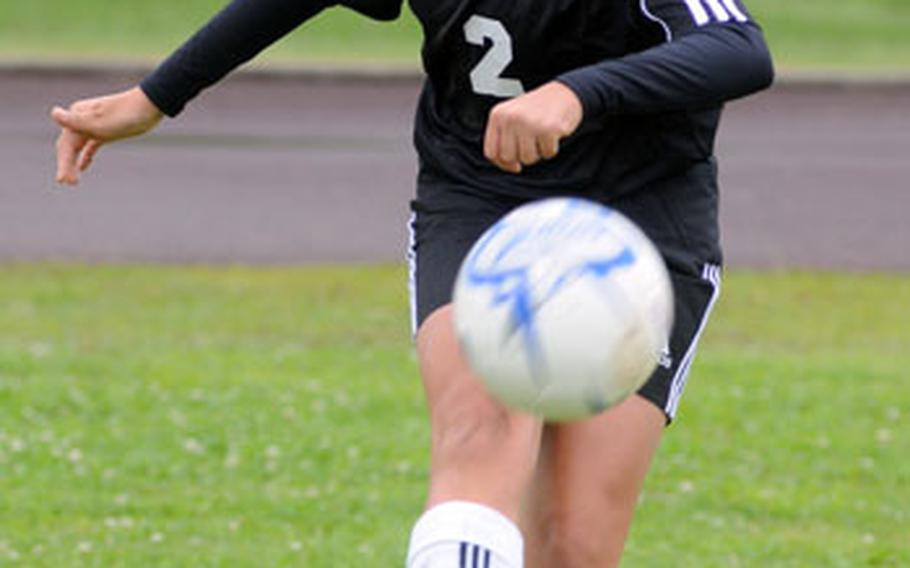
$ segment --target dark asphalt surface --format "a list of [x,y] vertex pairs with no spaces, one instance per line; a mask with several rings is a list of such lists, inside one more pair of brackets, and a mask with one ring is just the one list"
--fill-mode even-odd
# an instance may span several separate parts
[[[46,116],[51,105],[131,86],[137,78],[125,75],[0,74],[0,261],[52,260],[106,262],[288,263],[402,260],[406,243],[406,222],[416,166],[409,135],[418,86],[413,80],[346,81],[232,78],[204,95],[177,121],[168,121],[150,137],[106,147],[78,190],[60,189],[53,185],[53,142],[57,131]],[[790,267],[910,270],[910,86],[786,85],[729,106],[719,137],[724,238],[728,265],[739,267]]]

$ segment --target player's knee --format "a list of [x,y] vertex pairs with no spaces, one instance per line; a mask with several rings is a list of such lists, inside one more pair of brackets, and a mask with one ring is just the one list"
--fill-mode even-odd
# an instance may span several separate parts
[[531,521],[535,533],[540,542],[543,559],[532,567],[589,568],[594,566],[601,568],[617,566],[621,557],[631,520],[628,495],[625,487],[615,486],[598,494],[591,494],[584,504],[549,503],[544,511],[539,510]]
[[597,523],[586,523],[570,518],[551,520],[546,538],[547,566],[558,566],[562,568],[589,568],[594,566],[601,568],[616,566],[621,552],[612,550],[614,539],[608,534],[601,530]]
[[470,459],[487,459],[491,456],[514,444],[518,432],[511,413],[500,405],[484,401],[463,401],[444,406],[434,420],[433,437],[435,450],[442,456],[461,460]]

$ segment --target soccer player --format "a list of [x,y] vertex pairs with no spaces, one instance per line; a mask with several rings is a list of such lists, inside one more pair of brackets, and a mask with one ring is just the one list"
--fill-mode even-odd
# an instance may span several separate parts
[[[432,427],[431,470],[427,507],[412,531],[406,564],[413,568],[586,568],[615,566],[619,561],[643,480],[666,424],[674,417],[702,328],[718,292],[721,260],[717,214],[717,170],[712,148],[723,102],[769,86],[774,71],[760,30],[740,0],[410,0],[424,30],[423,63],[427,76],[416,114],[414,137],[420,161],[416,199],[412,202],[411,283],[416,346]],[[490,397],[471,375],[454,336],[450,293],[459,263],[475,239],[502,215],[524,202],[554,195],[579,195],[610,205],[635,220],[658,245],[671,273],[677,302],[674,331],[660,366],[639,393],[598,417],[554,425],[509,409]],[[151,130],[164,115],[176,116],[199,92],[329,5],[339,3],[378,20],[397,18],[401,0],[234,0],[136,88],[51,111],[62,130],[58,143],[58,182],[74,184],[102,144]]]

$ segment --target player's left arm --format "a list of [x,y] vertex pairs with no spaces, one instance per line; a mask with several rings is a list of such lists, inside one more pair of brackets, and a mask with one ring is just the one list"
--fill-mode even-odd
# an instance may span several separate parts
[[772,60],[761,30],[740,0],[636,0],[643,20],[664,36],[665,42],[643,51],[574,70],[560,76],[557,80],[570,88],[581,100],[586,120],[613,114],[659,112],[710,107],[764,89],[770,85],[774,76]]
[[766,88],[772,82],[774,74],[772,60],[761,30],[740,0],[628,0],[635,3],[644,25],[663,36],[664,42],[643,51],[572,70],[533,91],[500,104],[492,109],[484,138],[484,155],[503,170],[518,174],[523,167],[557,155],[560,140],[574,132],[581,122],[622,113],[640,113],[705,108]]

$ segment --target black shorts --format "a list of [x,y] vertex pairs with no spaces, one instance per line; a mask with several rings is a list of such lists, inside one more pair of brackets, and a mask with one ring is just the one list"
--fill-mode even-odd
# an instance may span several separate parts
[[[638,393],[662,410],[669,421],[674,418],[694,355],[697,342],[719,293],[721,257],[718,235],[716,187],[690,183],[683,177],[675,182],[618,197],[600,195],[596,192],[578,195],[604,203],[621,212],[637,223],[656,245],[667,263],[675,294],[675,318],[669,348],[658,367]],[[533,200],[558,194],[537,194],[528,199],[481,193],[475,189],[421,175],[416,199],[411,204],[409,259],[412,321],[414,331],[435,310],[451,302],[453,287],[461,262],[473,244],[485,230],[514,208]]]

